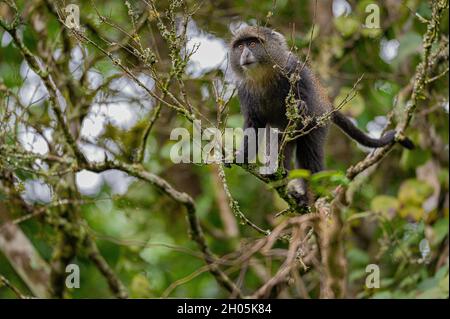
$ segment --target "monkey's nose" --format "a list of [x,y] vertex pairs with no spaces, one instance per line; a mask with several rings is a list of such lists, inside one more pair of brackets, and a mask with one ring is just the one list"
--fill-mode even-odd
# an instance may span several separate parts
[[245,48],[244,47],[244,51],[242,53],[240,61],[241,66],[247,66],[256,62],[252,53],[249,49]]

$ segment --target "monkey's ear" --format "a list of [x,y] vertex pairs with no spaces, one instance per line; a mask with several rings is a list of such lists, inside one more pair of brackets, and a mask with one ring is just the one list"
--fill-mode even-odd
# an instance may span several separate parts
[[229,29],[233,37],[237,35],[241,29],[242,29],[248,26],[248,25],[246,22],[242,21],[234,21],[229,24]]
[[274,38],[278,39],[279,43],[284,46],[287,46],[287,41],[286,39],[281,33],[274,30],[272,30],[271,34],[273,34],[271,35],[275,37]]
[[284,39],[284,36],[280,33],[274,30],[272,30],[272,35],[277,35],[275,36],[280,37]]

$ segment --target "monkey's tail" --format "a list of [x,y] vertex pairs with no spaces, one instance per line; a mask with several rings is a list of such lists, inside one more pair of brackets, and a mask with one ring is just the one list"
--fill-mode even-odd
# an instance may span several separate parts
[[339,111],[333,113],[332,120],[336,125],[352,138],[361,144],[368,147],[375,148],[381,147],[389,144],[395,142],[397,142],[404,147],[408,149],[414,149],[415,145],[409,138],[405,137],[395,140],[396,130],[390,130],[386,132],[383,136],[377,139],[369,137],[369,136],[355,126],[352,121]]

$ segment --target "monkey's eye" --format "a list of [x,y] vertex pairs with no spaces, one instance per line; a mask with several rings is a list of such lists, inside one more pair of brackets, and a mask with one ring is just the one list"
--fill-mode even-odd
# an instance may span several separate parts
[[256,42],[252,41],[250,44],[251,49],[252,48],[255,48],[256,46]]
[[244,46],[243,44],[239,44],[238,46],[239,50],[242,50]]

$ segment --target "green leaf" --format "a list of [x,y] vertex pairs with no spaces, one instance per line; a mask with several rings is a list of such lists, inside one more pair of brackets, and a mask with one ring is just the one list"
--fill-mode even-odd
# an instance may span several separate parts
[[399,64],[403,61],[409,56],[415,53],[419,53],[422,46],[422,38],[420,34],[408,32],[399,40],[400,43],[397,56],[394,60],[393,62],[398,65]]
[[333,170],[326,170],[313,174],[311,180],[314,181],[314,182],[322,180],[331,180],[332,177],[339,176],[344,176],[342,172]]
[[371,210],[377,213],[381,213],[385,216],[389,216],[393,215],[392,213],[397,211],[399,208],[399,202],[397,198],[391,196],[385,195],[379,195],[372,199],[371,204]]
[[381,291],[383,292],[378,292],[373,295],[372,298],[375,299],[392,299],[392,293],[388,291]]
[[416,148],[417,149],[411,150],[405,150],[402,152],[402,156],[400,161],[400,165],[405,169],[414,169],[419,166],[425,163],[429,160],[431,156],[431,152],[429,151]]
[[19,86],[22,82],[23,81],[20,75],[18,66],[10,63],[1,63],[0,66],[0,73],[4,83],[8,88]]
[[305,179],[309,179],[311,175],[310,171],[305,169],[296,169],[289,172],[288,179],[295,179],[300,178]]
[[410,206],[406,206],[400,209],[399,214],[402,218],[411,217],[415,220],[418,221],[424,216],[424,210],[422,207],[412,206],[408,205]]
[[380,28],[369,28],[365,27],[361,29],[361,33],[364,37],[371,38],[376,38],[382,35],[382,29]]
[[345,37],[349,37],[357,32],[360,28],[360,22],[356,19],[352,17],[348,16],[341,16],[335,19],[334,18],[334,23],[338,31]]
[[20,168],[19,168],[15,170],[15,175],[22,181],[28,180],[33,178],[34,176],[31,172],[24,170]]
[[340,185],[347,185],[349,182],[348,178],[344,174],[344,173],[340,171],[329,170],[327,171],[323,171],[312,175],[310,179],[311,187],[318,195],[323,196],[328,196],[332,190],[336,187]]
[[447,217],[439,220],[433,225],[434,235],[433,241],[432,245],[437,245],[441,243],[448,234],[449,232],[449,218]]
[[132,280],[131,282],[130,291],[133,298],[147,298],[151,297],[151,287],[147,278],[144,274],[140,273],[136,275],[135,275]]
[[407,205],[413,206],[417,206],[421,207],[421,206],[425,199],[432,195],[434,189],[430,185],[422,181],[414,179],[409,179],[401,184],[398,197],[401,203]]
[[424,280],[418,285],[417,289],[422,292],[417,295],[417,298],[424,299],[448,298],[449,292],[449,281],[448,266],[440,268],[432,278],[428,278]]
[[369,263],[370,262],[370,258],[367,252],[357,248],[353,248],[349,250],[347,255],[348,257],[349,262],[351,263],[352,267],[362,266],[366,267]]

